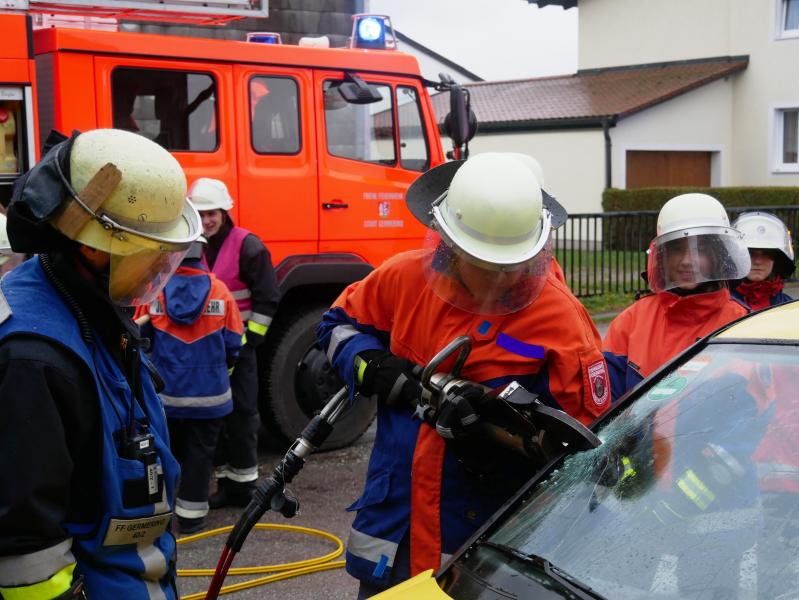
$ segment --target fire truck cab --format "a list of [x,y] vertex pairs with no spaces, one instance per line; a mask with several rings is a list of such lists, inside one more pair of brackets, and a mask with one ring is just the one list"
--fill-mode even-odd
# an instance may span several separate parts
[[[189,183],[200,176],[223,179],[234,198],[233,221],[260,236],[270,250],[284,297],[260,357],[262,420],[269,430],[286,439],[293,439],[312,415],[341,385],[322,353],[314,347],[314,329],[320,316],[346,284],[356,281],[393,254],[419,246],[425,230],[405,208],[404,191],[421,172],[445,161],[431,102],[415,58],[392,49],[337,49],[54,27],[32,31],[29,15],[0,13],[0,34],[5,42],[0,52],[0,155],[0,198],[9,193],[9,182],[35,161],[35,154],[52,128],[64,132],[104,127],[127,129],[148,137],[171,151],[183,167]],[[343,446],[358,437],[373,419],[374,407],[362,402],[339,422],[328,447]]]

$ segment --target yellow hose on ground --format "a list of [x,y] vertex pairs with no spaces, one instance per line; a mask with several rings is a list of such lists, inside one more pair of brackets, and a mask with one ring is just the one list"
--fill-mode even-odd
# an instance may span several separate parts
[[[345,565],[344,561],[330,562],[342,554],[344,550],[344,545],[341,539],[330,533],[321,530],[299,526],[265,523],[257,523],[253,529],[285,531],[300,533],[320,537],[334,542],[337,546],[334,551],[319,557],[288,563],[250,567],[231,568],[227,575],[249,575],[271,573],[275,574],[225,586],[220,591],[220,595],[227,594],[278,581],[315,572],[341,568]],[[186,544],[230,532],[234,526],[228,526],[184,537],[177,540],[178,545]],[[215,569],[178,569],[177,574],[181,577],[213,576]],[[181,597],[180,600],[203,600],[206,595],[206,591]]]

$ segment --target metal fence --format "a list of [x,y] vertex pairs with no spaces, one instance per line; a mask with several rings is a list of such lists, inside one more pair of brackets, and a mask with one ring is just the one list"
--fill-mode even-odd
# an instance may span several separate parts
[[[564,272],[567,282],[576,296],[583,297],[612,293],[630,293],[646,289],[646,284],[640,275],[646,268],[648,246],[655,234],[658,211],[630,211],[628,212],[590,213],[571,214],[563,226],[553,232],[553,251]],[[762,206],[758,207],[727,207],[731,222],[741,213],[755,210],[772,213],[779,217],[790,229],[795,249],[799,230],[799,206]]]

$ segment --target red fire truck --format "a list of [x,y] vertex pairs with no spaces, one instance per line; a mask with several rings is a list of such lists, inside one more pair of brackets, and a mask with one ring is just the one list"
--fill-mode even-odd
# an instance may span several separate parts
[[[58,27],[33,29],[32,13],[53,11],[78,15],[218,23],[263,9],[256,0],[199,3],[110,0],[43,2],[31,0],[5,0],[0,6],[20,8],[0,15],[0,200],[7,199],[13,179],[37,160],[37,149],[52,128],[64,132],[111,126],[137,132],[170,149],[184,168],[189,183],[200,176],[223,179],[236,200],[232,215],[236,223],[259,235],[270,249],[284,297],[260,358],[262,422],[276,434],[290,440],[340,384],[323,354],[313,346],[315,324],[344,285],[361,278],[392,254],[420,245],[424,229],[405,208],[404,191],[420,173],[445,159],[425,81],[415,58],[396,50],[388,19],[356,14],[352,48],[338,49]],[[369,425],[374,411],[362,403],[341,420],[328,445],[334,447],[350,443]],[[261,36],[262,41],[275,41],[273,36]]]

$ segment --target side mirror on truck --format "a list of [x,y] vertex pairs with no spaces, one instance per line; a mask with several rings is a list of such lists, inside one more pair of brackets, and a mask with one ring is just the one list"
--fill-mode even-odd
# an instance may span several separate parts
[[450,111],[445,118],[444,127],[447,134],[453,141],[453,151],[447,155],[455,159],[464,159],[468,157],[468,142],[473,138],[477,131],[477,119],[470,107],[470,99],[468,90],[455,82],[448,74],[442,73],[439,76],[442,86],[450,92]]
[[378,90],[365,82],[355,74],[347,72],[345,75],[345,81],[338,86],[338,91],[347,103],[354,104],[369,104],[382,101],[382,96]]

